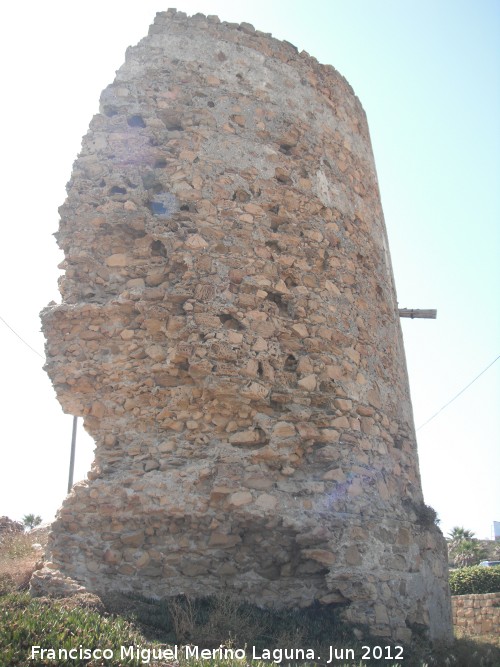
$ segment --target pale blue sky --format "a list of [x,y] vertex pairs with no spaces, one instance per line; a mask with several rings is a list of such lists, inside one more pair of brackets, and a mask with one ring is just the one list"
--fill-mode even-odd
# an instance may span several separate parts
[[[57,299],[57,263],[62,259],[51,236],[58,224],[57,207],[64,201],[64,186],[101,93],[123,61],[125,49],[145,35],[155,13],[173,4],[188,13],[218,14],[222,20],[245,21],[290,42],[340,71],[351,84],[367,112],[384,208],[400,307],[438,308],[437,321],[402,321],[416,424],[420,426],[500,354],[499,261],[500,233],[500,2],[483,0],[278,0],[178,2],[91,0],[84,2],[15,2],[3,8],[0,32],[3,102],[1,107],[3,192],[0,255],[0,314],[36,349],[44,351],[37,312],[51,299]],[[0,340],[4,354],[0,386],[2,416],[0,474],[0,513],[16,518],[35,511],[48,520],[63,500],[66,490],[71,418],[63,416],[39,359],[0,322]],[[500,360],[458,399],[417,434],[425,500],[439,512],[445,533],[458,523],[488,538],[492,521],[500,519]],[[92,447],[88,437],[79,436],[76,477],[83,477],[90,464]]]

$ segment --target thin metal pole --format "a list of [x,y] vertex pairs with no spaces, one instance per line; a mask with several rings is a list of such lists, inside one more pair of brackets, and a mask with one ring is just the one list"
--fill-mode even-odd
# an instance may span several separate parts
[[78,417],[74,415],[73,419],[72,436],[71,445],[70,464],[69,469],[68,490],[68,494],[70,493],[73,485],[74,464],[75,460],[76,440],[77,429],[77,425]]

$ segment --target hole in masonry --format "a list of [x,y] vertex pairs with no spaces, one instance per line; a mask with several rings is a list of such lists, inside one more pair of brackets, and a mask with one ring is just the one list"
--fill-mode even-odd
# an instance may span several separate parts
[[276,168],[275,171],[275,177],[277,181],[283,184],[287,185],[291,185],[293,182],[288,172],[280,168]]
[[298,362],[294,355],[289,354],[286,359],[285,361],[284,368],[286,371],[295,371],[298,365]]
[[281,216],[271,216],[271,222],[270,226],[272,232],[281,234],[282,242],[282,249],[286,246],[284,242],[284,238],[283,234],[290,233],[293,228],[295,232],[295,229],[290,223],[287,219]]
[[238,330],[243,328],[241,324],[235,318],[228,314],[220,314],[219,317],[222,322],[225,329],[229,329]]
[[278,306],[280,312],[283,313],[287,313],[288,311],[288,307],[286,301],[284,301],[282,296],[280,294],[276,293],[269,293],[267,299],[268,297],[268,300],[274,303]]
[[249,201],[251,197],[251,196],[248,192],[243,189],[239,188],[241,189],[237,189],[233,194],[233,198],[232,196],[233,201],[236,201],[244,203]]
[[115,107],[111,106],[105,106],[103,109],[103,113],[108,117],[112,117],[118,115],[118,111]]
[[399,436],[395,436],[397,437],[394,437],[394,447],[401,450],[403,447],[403,438]]
[[293,146],[288,144],[281,144],[279,148],[280,152],[281,152],[286,155],[290,155],[293,148]]
[[158,179],[156,174],[152,171],[147,171],[141,175],[141,179],[143,184],[143,187],[147,190],[151,190],[157,193],[163,191],[163,187]]
[[163,118],[165,126],[168,131],[183,131],[184,129],[181,121],[178,117],[172,116],[167,116]]
[[279,228],[282,223],[282,221],[277,219],[272,219],[271,222],[271,230],[274,232],[276,232]]
[[208,100],[207,106],[211,108],[215,107],[215,103],[214,102],[210,100],[209,102]]
[[[197,213],[197,208],[196,203],[192,202],[188,203],[183,203],[183,204],[179,206],[179,211],[186,212]],[[188,231],[191,233],[196,233],[197,229],[189,229]]]
[[109,193],[110,195],[121,194],[126,194],[127,192],[127,190],[125,188],[117,186],[113,186],[110,190]]
[[137,114],[130,116],[127,120],[128,125],[131,127],[139,127],[143,128],[147,126],[146,125],[141,115]]
[[[144,238],[146,236],[146,232],[144,230],[135,228],[129,224],[120,225],[123,232],[129,236],[134,239]],[[111,234],[111,231],[106,232]]]
[[259,361],[258,364],[257,373],[258,377],[261,377],[262,379],[264,371],[262,362]]
[[163,243],[159,240],[156,240],[152,242],[151,247],[151,252],[153,256],[156,256],[167,257],[167,252],[165,247]]

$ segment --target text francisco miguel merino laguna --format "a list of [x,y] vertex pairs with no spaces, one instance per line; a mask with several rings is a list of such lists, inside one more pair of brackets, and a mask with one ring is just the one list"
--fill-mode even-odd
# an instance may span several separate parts
[[[206,649],[193,645],[179,646],[175,645],[170,647],[160,646],[144,647],[132,645],[112,649],[86,648],[81,644],[77,647],[68,649],[45,648],[37,645],[31,647],[30,659],[59,660],[58,664],[63,665],[66,660],[134,659],[142,664],[148,664],[153,660],[177,660],[180,656],[202,660],[227,659],[235,661],[248,661],[247,649],[238,649],[221,646],[216,649]],[[329,646],[329,656],[325,663],[329,664],[334,661],[348,659],[356,660],[360,659],[369,660],[373,658],[391,660],[396,659],[403,660],[403,646],[361,646],[360,655],[355,655],[354,649],[341,647]],[[322,659],[312,648],[280,648],[268,649],[252,646],[251,651],[253,660],[267,660],[279,665],[284,661],[313,660]]]

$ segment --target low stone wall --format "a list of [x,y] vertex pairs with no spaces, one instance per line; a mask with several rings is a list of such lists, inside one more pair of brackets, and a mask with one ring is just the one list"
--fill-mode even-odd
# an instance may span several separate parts
[[475,635],[490,634],[494,632],[500,632],[500,592],[485,594],[473,594],[456,596],[452,596],[452,607],[453,623],[454,627]]

